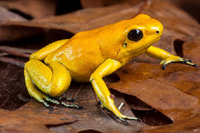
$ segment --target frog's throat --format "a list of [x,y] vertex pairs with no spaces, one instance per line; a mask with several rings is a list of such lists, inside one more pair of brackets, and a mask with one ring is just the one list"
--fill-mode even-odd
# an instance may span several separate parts
[[154,43],[158,41],[159,41],[162,36],[159,37],[154,41],[145,45],[144,47],[141,47],[135,50],[132,50],[126,52],[128,53],[135,53],[140,51],[144,49],[144,48],[148,48],[149,47]]

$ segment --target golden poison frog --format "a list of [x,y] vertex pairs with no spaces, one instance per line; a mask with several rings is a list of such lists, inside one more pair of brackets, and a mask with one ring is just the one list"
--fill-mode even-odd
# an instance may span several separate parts
[[125,119],[131,119],[138,120],[139,118],[122,115],[115,105],[110,92],[102,78],[114,72],[126,64],[130,60],[137,56],[144,54],[161,60],[163,68],[168,64],[172,62],[181,62],[193,66],[197,66],[189,60],[173,55],[162,49],[150,45],[156,42],[161,38],[163,31],[163,25],[158,21],[148,16],[148,15],[141,14],[132,19],[125,20],[95,29],[87,31],[80,32],[76,34],[70,39],[65,39],[54,42],[36,52],[30,55],[30,59],[25,65],[24,73],[26,86],[29,94],[38,101],[43,103],[46,107],[50,107],[47,101],[63,105],[67,107],[74,107],[81,108],[77,105],[69,105],[51,97],[58,97],[64,93],[69,87],[72,80],[79,82],[90,82],[92,85],[101,103],[101,107],[109,110],[117,116],[121,121],[126,122]]

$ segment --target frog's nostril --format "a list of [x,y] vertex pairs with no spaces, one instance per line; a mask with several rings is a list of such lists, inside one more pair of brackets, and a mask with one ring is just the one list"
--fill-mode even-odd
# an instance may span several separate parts
[[159,31],[157,29],[156,34],[159,34]]

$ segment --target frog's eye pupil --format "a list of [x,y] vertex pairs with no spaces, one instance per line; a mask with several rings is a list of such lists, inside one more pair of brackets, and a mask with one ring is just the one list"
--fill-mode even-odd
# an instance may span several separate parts
[[132,29],[134,30],[129,31],[128,36],[127,34],[128,39],[132,41],[136,41],[136,42],[142,39],[143,35],[143,32],[141,30],[137,29]]

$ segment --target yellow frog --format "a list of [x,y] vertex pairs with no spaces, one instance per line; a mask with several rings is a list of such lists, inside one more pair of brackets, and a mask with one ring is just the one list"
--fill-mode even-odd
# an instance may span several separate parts
[[57,41],[50,44],[31,55],[29,60],[25,65],[24,73],[26,86],[30,95],[38,101],[43,103],[47,108],[49,105],[46,101],[52,102],[57,104],[61,104],[68,107],[80,107],[76,105],[69,105],[51,98],[52,97],[57,97],[63,94],[69,87],[72,79],[78,82],[91,82],[96,93],[101,103],[101,107],[109,110],[115,114],[121,121],[126,121],[123,119],[130,119],[139,120],[135,117],[130,117],[121,114],[114,104],[114,102],[111,96],[110,92],[102,78],[114,72],[126,64],[131,59],[144,53],[150,56],[161,60],[163,67],[172,62],[180,62],[194,66],[197,66],[189,60],[176,56],[170,54],[166,51],[151,45],[162,37],[163,29],[163,25],[158,21],[144,14],[141,14],[132,19],[125,20],[112,24],[95,29],[78,33],[71,38]]

